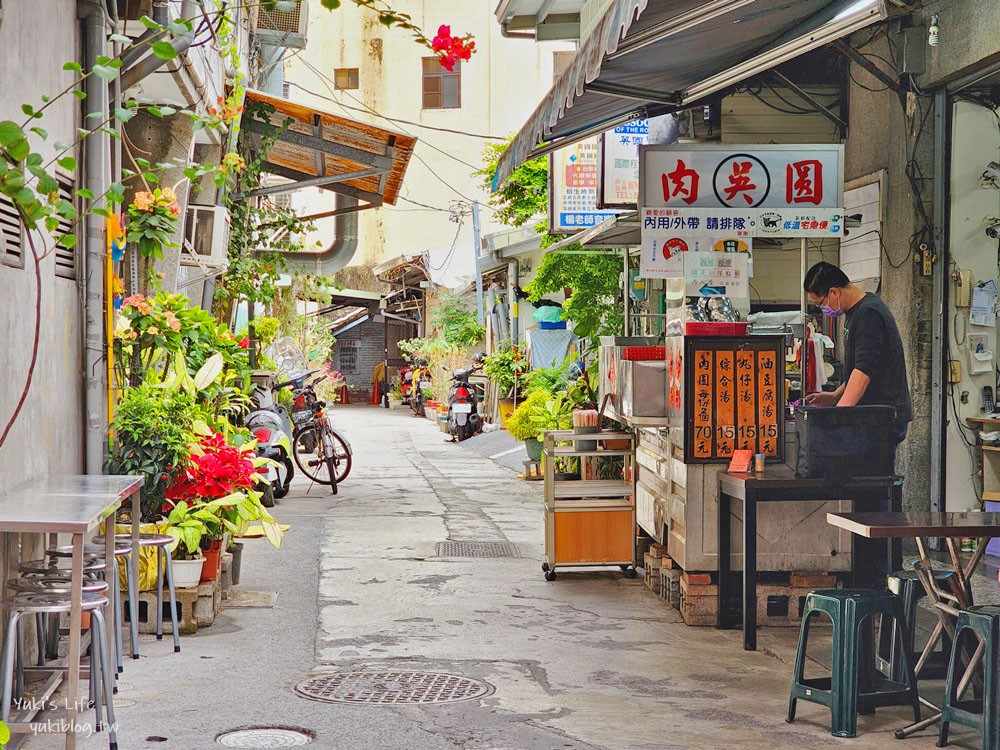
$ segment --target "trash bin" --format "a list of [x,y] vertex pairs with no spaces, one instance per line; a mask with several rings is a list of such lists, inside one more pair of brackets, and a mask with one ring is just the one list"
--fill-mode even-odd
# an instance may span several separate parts
[[823,408],[815,407],[801,407],[796,413],[797,454],[796,475],[801,478],[820,478],[841,480],[862,477],[890,476],[894,474],[895,438],[895,408],[890,406],[865,406]]

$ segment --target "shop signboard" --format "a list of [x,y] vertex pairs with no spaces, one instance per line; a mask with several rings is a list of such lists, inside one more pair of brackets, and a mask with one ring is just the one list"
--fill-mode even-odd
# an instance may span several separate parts
[[639,146],[649,144],[649,122],[644,118],[620,126],[600,136],[600,166],[598,188],[598,207],[603,208],[633,209],[638,205],[639,185]]
[[814,209],[792,208],[760,208],[740,209],[643,207],[641,211],[641,233],[643,237],[651,236],[665,238],[676,236],[732,236],[738,238],[758,237],[789,238],[839,238],[845,236],[845,210],[838,208],[820,208]]
[[549,232],[559,234],[572,234],[597,225],[617,213],[613,211],[601,211],[597,209],[598,198],[599,147],[598,138],[594,137],[553,152],[549,160]]
[[844,205],[843,185],[844,151],[840,144],[783,145],[750,145],[705,144],[699,145],[640,146],[640,205],[646,207],[745,209],[838,209]]

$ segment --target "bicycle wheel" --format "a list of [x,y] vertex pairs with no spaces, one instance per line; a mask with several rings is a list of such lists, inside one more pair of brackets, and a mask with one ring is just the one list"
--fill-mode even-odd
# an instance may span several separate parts
[[335,452],[336,474],[337,483],[343,482],[350,473],[352,466],[352,456],[347,447],[347,443],[336,431],[331,429],[330,433],[333,439]]
[[313,424],[301,429],[295,436],[293,444],[293,456],[296,464],[303,473],[314,482],[322,484],[331,484],[331,479],[327,462],[325,458],[323,444],[317,429]]
[[[325,454],[323,442],[314,424],[301,429],[296,435],[293,444],[293,453],[295,462],[303,473],[314,482],[331,485],[331,471]],[[335,431],[329,430],[334,449],[332,460],[334,466],[333,475],[338,483],[346,479],[352,469],[352,457],[344,440]]]

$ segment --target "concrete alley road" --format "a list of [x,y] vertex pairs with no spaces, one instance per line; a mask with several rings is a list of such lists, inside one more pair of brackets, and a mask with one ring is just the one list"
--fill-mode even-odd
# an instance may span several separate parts
[[[761,630],[759,652],[743,653],[740,632],[685,627],[678,614],[636,580],[627,580],[619,573],[561,573],[554,583],[543,580],[542,487],[517,480],[511,471],[476,453],[472,446],[446,443],[434,424],[401,411],[351,406],[332,410],[336,426],[349,436],[355,451],[353,471],[336,498],[301,481],[273,513],[291,526],[283,550],[274,551],[263,541],[247,543],[240,590],[278,593],[274,608],[227,608],[213,627],[182,639],[182,652],[174,655],[169,639],[143,643],[143,659],[126,663],[119,715],[121,748],[213,748],[219,732],[248,726],[301,728],[315,735],[310,746],[330,750],[720,750],[732,748],[824,748],[847,745],[829,736],[829,711],[801,701],[795,725],[784,723],[795,630]],[[462,702],[431,705],[350,705],[306,700],[293,691],[302,680],[347,671],[397,672],[402,670],[445,673],[487,683],[489,694]],[[905,709],[880,709],[877,716],[861,717],[858,738],[848,742],[856,750],[896,747],[891,731],[908,722]],[[437,544],[445,542],[512,542],[520,556],[480,559],[437,556]],[[979,748],[975,735],[956,726],[954,748]],[[905,741],[908,750],[934,747],[935,731]],[[29,748],[62,747],[61,738],[32,738]],[[81,748],[107,747],[105,734],[82,741]]]

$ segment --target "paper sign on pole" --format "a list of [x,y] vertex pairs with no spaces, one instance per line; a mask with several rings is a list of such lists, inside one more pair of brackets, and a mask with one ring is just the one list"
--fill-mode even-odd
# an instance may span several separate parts
[[752,239],[728,238],[717,239],[704,237],[669,237],[645,236],[643,238],[639,274],[644,278],[684,278],[686,264],[695,263],[696,259],[687,257],[703,253],[721,255],[739,254],[746,260],[746,278],[752,278]]
[[649,139],[649,124],[647,119],[641,119],[620,126],[600,136],[601,164],[599,186],[598,205],[604,208],[633,208],[637,205],[639,190],[639,146],[647,144]]
[[725,253],[706,252],[684,254],[685,295],[690,296],[727,296],[734,299],[743,299],[749,296],[747,269],[748,255],[741,253]]

